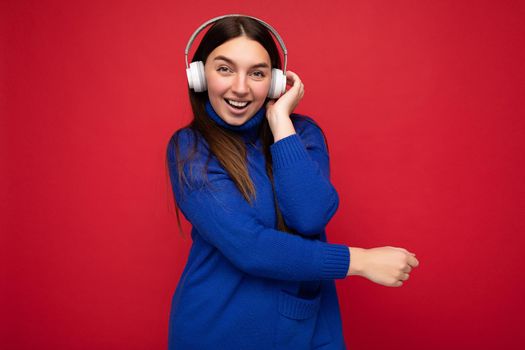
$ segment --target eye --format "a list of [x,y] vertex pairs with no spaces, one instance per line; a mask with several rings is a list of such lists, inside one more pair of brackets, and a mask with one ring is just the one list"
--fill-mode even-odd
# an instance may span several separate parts
[[260,71],[255,71],[254,73],[256,77],[261,78],[265,77],[265,76],[264,72]]
[[224,72],[229,71],[229,68],[225,66],[221,66],[217,68],[217,71],[220,72]]

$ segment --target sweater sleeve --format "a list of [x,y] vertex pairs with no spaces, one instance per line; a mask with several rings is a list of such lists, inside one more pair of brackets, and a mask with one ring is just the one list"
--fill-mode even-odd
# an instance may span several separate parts
[[[202,159],[207,157],[202,153],[192,165],[198,164],[190,172],[188,163],[184,164],[183,171],[186,181],[178,181],[177,158],[174,150],[175,142],[172,137],[168,145],[167,160],[174,196],[183,214],[205,241],[217,248],[231,263],[241,270],[249,274],[274,279],[301,281],[345,278],[350,264],[350,253],[347,246],[314,240],[280,231],[264,226],[257,217],[255,209],[246,201],[226,172],[217,162],[210,162],[207,167],[202,166]],[[189,133],[182,133],[179,142],[182,154],[186,153],[185,148],[193,143],[187,141]],[[205,185],[201,173],[206,168],[209,184]]]
[[270,146],[272,158],[274,179],[276,194],[281,211],[286,224],[301,234],[307,236],[320,234],[333,216],[339,205],[339,197],[336,190],[330,181],[329,158],[327,149],[321,129],[310,118],[302,116],[295,119],[296,133],[279,140]]

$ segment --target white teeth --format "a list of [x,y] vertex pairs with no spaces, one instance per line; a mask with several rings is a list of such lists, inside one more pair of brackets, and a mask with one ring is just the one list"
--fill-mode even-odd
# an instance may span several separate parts
[[240,102],[235,101],[231,100],[226,99],[228,103],[237,107],[245,107],[248,103],[248,101]]

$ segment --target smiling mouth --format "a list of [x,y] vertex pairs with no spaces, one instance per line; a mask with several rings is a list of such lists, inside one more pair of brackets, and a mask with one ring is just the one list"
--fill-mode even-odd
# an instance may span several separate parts
[[239,102],[231,100],[225,99],[224,99],[226,103],[227,103],[233,108],[241,110],[247,107],[251,102],[252,101]]

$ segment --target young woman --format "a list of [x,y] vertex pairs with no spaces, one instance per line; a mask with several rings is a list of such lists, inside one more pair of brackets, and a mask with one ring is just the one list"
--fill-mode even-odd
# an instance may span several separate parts
[[[385,286],[401,286],[418,262],[413,253],[401,248],[387,247],[365,249],[327,242],[325,227],[338,208],[339,196],[330,181],[328,149],[323,131],[312,118],[292,113],[304,94],[304,86],[297,73],[281,68],[280,56],[271,34],[276,35],[286,58],[286,50],[278,34],[266,23],[249,16],[229,15],[209,20],[206,24],[213,23],[196,50],[188,72],[190,99],[194,117],[190,124],[174,133],[167,146],[167,163],[176,203],[192,226],[191,236],[193,241],[187,262],[173,297],[169,323],[169,349],[345,349],[339,306],[334,280],[357,274]],[[291,87],[286,92],[285,83]]]

